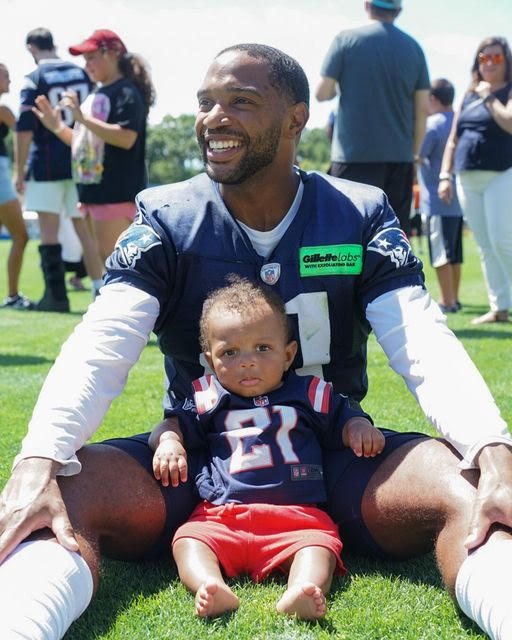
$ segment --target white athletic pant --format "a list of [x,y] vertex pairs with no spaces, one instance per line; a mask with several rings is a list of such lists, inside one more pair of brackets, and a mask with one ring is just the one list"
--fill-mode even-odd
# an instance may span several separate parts
[[463,210],[466,221],[473,232],[478,246],[490,304],[491,310],[508,310],[511,306],[512,290],[512,168],[502,172],[476,170],[459,172],[456,182],[458,198]]

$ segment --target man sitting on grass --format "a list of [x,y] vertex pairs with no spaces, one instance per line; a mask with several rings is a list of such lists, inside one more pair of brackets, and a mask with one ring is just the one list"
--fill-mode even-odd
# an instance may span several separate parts
[[[197,134],[207,172],[185,182],[147,190],[138,195],[138,215],[109,259],[105,288],[63,347],[44,384],[23,445],[0,499],[0,563],[0,590],[6,614],[0,617],[0,637],[36,636],[44,627],[47,639],[59,638],[88,605],[100,578],[100,553],[131,560],[168,552],[169,540],[198,503],[191,482],[165,488],[154,479],[149,434],[84,446],[125,384],[128,373],[154,330],[164,355],[168,383],[163,420],[171,426],[173,408],[188,395],[191,380],[204,375],[206,363],[198,341],[198,323],[204,299],[233,272],[277,291],[294,323],[299,350],[292,366],[298,374],[313,374],[332,382],[333,389],[360,400],[367,392],[366,359],[367,337],[372,327],[394,370],[401,375],[433,425],[448,441],[390,431],[382,452],[374,458],[358,458],[350,448],[323,452],[328,512],[342,530],[345,547],[386,558],[408,558],[434,549],[443,580],[460,605],[494,640],[512,638],[512,616],[507,589],[512,569],[512,443],[506,426],[480,374],[446,324],[444,316],[425,290],[421,266],[380,189],[296,169],[294,165],[299,138],[308,120],[309,87],[303,69],[290,56],[268,46],[251,44],[230,46],[214,59],[198,92]],[[41,529],[33,540],[23,542],[31,532]]]

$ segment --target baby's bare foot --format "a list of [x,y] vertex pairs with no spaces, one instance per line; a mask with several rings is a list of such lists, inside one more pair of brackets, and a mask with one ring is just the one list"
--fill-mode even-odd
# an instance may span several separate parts
[[197,591],[195,597],[195,613],[200,617],[211,617],[221,615],[221,614],[238,608],[239,604],[239,599],[231,590],[227,585],[210,580],[202,584]]
[[299,619],[312,620],[325,616],[327,610],[325,597],[321,589],[310,581],[301,585],[296,585],[289,587],[277,604],[277,611],[284,614],[291,615],[296,615]]

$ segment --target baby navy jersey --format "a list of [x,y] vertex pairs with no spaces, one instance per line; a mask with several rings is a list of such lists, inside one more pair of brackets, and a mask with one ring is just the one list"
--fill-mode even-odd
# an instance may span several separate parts
[[[91,91],[92,84],[85,70],[75,64],[58,59],[47,59],[40,62],[35,70],[27,75],[21,91],[20,115],[16,127],[17,131],[33,131],[32,145],[29,153],[27,178],[39,181],[49,181],[67,179],[71,179],[71,161],[70,148],[61,141],[42,124],[32,111],[37,95],[45,95],[53,107],[57,106],[64,92],[70,90],[76,92],[81,103]],[[70,109],[65,109],[61,111],[64,124],[72,127],[74,123]]]
[[186,448],[208,447],[204,463],[199,465],[196,484],[200,497],[217,505],[229,502],[247,503],[298,504],[322,503],[326,501],[322,467],[322,447],[341,450],[343,425],[352,417],[363,416],[369,419],[356,402],[333,392],[331,385],[314,376],[297,376],[291,371],[285,378],[281,387],[264,395],[246,398],[231,393],[222,387],[214,375],[206,375],[192,383],[194,394],[179,404],[172,413],[178,417]]
[[165,358],[166,388],[164,415],[179,401],[188,396],[191,381],[208,371],[199,346],[199,320],[204,300],[209,292],[226,284],[226,274],[233,273],[272,288],[282,297],[294,325],[299,348],[293,367],[300,374],[316,375],[333,383],[334,390],[360,400],[367,391],[366,346],[370,326],[365,316],[366,305],[383,293],[408,285],[423,285],[422,264],[415,256],[383,192],[377,188],[319,174],[299,172],[305,188],[299,208],[290,225],[268,258],[258,255],[245,232],[227,209],[215,184],[204,173],[184,182],[148,189],[138,194],[138,212],[134,222],[119,239],[114,252],[107,262],[106,283],[122,282],[146,291],[158,299],[161,308],[154,329]]

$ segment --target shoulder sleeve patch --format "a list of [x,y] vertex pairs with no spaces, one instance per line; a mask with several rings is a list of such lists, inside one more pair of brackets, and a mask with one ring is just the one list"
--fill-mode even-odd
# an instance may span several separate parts
[[118,263],[120,267],[132,268],[143,253],[145,253],[153,247],[162,244],[160,238],[150,226],[141,224],[132,224],[119,238],[115,247],[117,254]]
[[395,265],[396,269],[402,267],[408,263],[411,252],[411,247],[405,233],[398,227],[384,228],[376,234],[367,245],[367,251],[375,252],[389,258],[391,262]]
[[21,89],[21,91],[34,90],[38,89],[36,84],[30,77],[26,76],[25,75]]
[[315,376],[311,380],[308,391],[308,397],[311,404],[315,411],[322,413],[329,413],[329,402],[331,390],[331,384]]
[[211,373],[204,376],[193,381],[192,384],[194,391],[194,399],[198,414],[203,414],[214,408],[218,403],[221,393],[219,393],[218,383],[215,377]]

